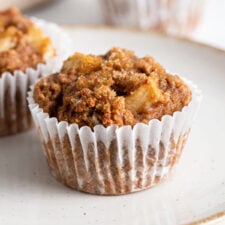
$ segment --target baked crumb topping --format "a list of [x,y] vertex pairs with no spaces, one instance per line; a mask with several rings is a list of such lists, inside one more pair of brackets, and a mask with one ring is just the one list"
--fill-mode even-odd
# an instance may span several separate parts
[[44,63],[55,55],[55,50],[50,39],[44,35],[42,31],[30,20],[24,17],[16,8],[10,8],[4,11],[0,11],[0,73],[0,77],[2,73],[7,71],[12,73],[17,70],[25,71],[28,67],[35,68],[38,63]]
[[172,115],[175,111],[179,111],[191,101],[191,92],[187,85],[177,76],[167,73],[164,68],[151,57],[139,58],[131,51],[115,47],[102,56],[88,55],[76,53],[65,61],[60,72],[41,79],[35,86],[34,91],[34,99],[44,111],[52,117],[57,117],[59,121],[66,121],[69,123],[77,123],[80,127],[86,125],[93,128],[95,125],[100,124],[107,126],[114,124],[121,126],[126,125],[134,125],[139,122],[148,123],[152,118],[160,119],[164,115]]

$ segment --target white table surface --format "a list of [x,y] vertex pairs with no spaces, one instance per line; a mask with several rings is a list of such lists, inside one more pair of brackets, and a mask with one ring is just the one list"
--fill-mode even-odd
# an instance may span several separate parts
[[[52,3],[48,5],[39,8],[28,12],[27,14],[30,16],[34,16],[49,20],[57,23],[64,24],[90,24],[95,25],[104,24],[103,19],[99,2],[99,0],[51,0]],[[206,0],[205,12],[201,23],[197,29],[192,35],[192,38],[196,40],[216,46],[225,49],[225,0]]]

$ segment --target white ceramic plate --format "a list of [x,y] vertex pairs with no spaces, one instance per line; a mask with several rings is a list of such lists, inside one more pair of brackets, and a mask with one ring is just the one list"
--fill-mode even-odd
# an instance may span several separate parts
[[66,27],[71,35],[75,44],[74,49],[88,53],[103,53],[113,46],[120,46],[135,50],[137,54],[141,56],[147,54],[152,55],[168,69],[184,76],[196,83],[203,90],[204,98],[197,120],[181,160],[176,170],[168,180],[152,189],[124,196],[110,197],[102,197],[77,192],[62,185],[51,176],[46,163],[35,130],[14,136],[1,138],[0,143],[0,224],[8,225],[16,224],[31,225],[47,224],[62,225],[72,224],[79,225],[152,225],[199,224],[215,221],[215,223],[222,219],[225,214],[225,153],[224,149],[225,131],[225,99],[225,53],[209,47],[183,40],[168,37],[152,33],[144,33],[133,31],[102,28]]

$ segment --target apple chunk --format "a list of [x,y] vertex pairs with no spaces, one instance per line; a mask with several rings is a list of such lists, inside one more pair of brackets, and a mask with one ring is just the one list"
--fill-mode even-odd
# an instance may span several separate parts
[[64,72],[75,70],[78,72],[83,73],[87,73],[87,74],[97,70],[101,68],[102,58],[97,56],[91,55],[85,55],[80,53],[76,53],[73,55],[64,62],[62,70]]
[[165,98],[161,92],[161,91],[157,86],[156,82],[153,79],[149,78],[147,83],[141,86],[134,91],[128,96],[125,99],[126,104],[126,108],[133,112],[140,112],[143,108],[143,107],[146,103],[150,105],[155,103],[158,102],[164,102],[165,100]]

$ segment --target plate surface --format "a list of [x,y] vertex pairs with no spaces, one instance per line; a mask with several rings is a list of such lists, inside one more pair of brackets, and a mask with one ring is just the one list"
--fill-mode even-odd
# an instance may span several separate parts
[[126,30],[101,28],[67,27],[67,31],[71,34],[74,44],[74,50],[97,54],[106,52],[111,46],[119,46],[135,50],[140,57],[148,54],[153,56],[169,70],[188,78],[198,85],[203,90],[204,98],[196,122],[179,164],[175,171],[167,181],[148,190],[124,196],[110,197],[102,197],[77,192],[64,186],[53,178],[49,171],[35,131],[31,131],[15,136],[0,138],[0,224],[9,225],[13,224],[34,225],[44,224],[109,225],[152,225],[201,224],[206,222],[223,220],[225,212],[225,153],[224,149],[225,129],[225,122],[224,118],[225,112],[225,53],[209,47],[187,41],[164,36],[152,33],[144,33]]

